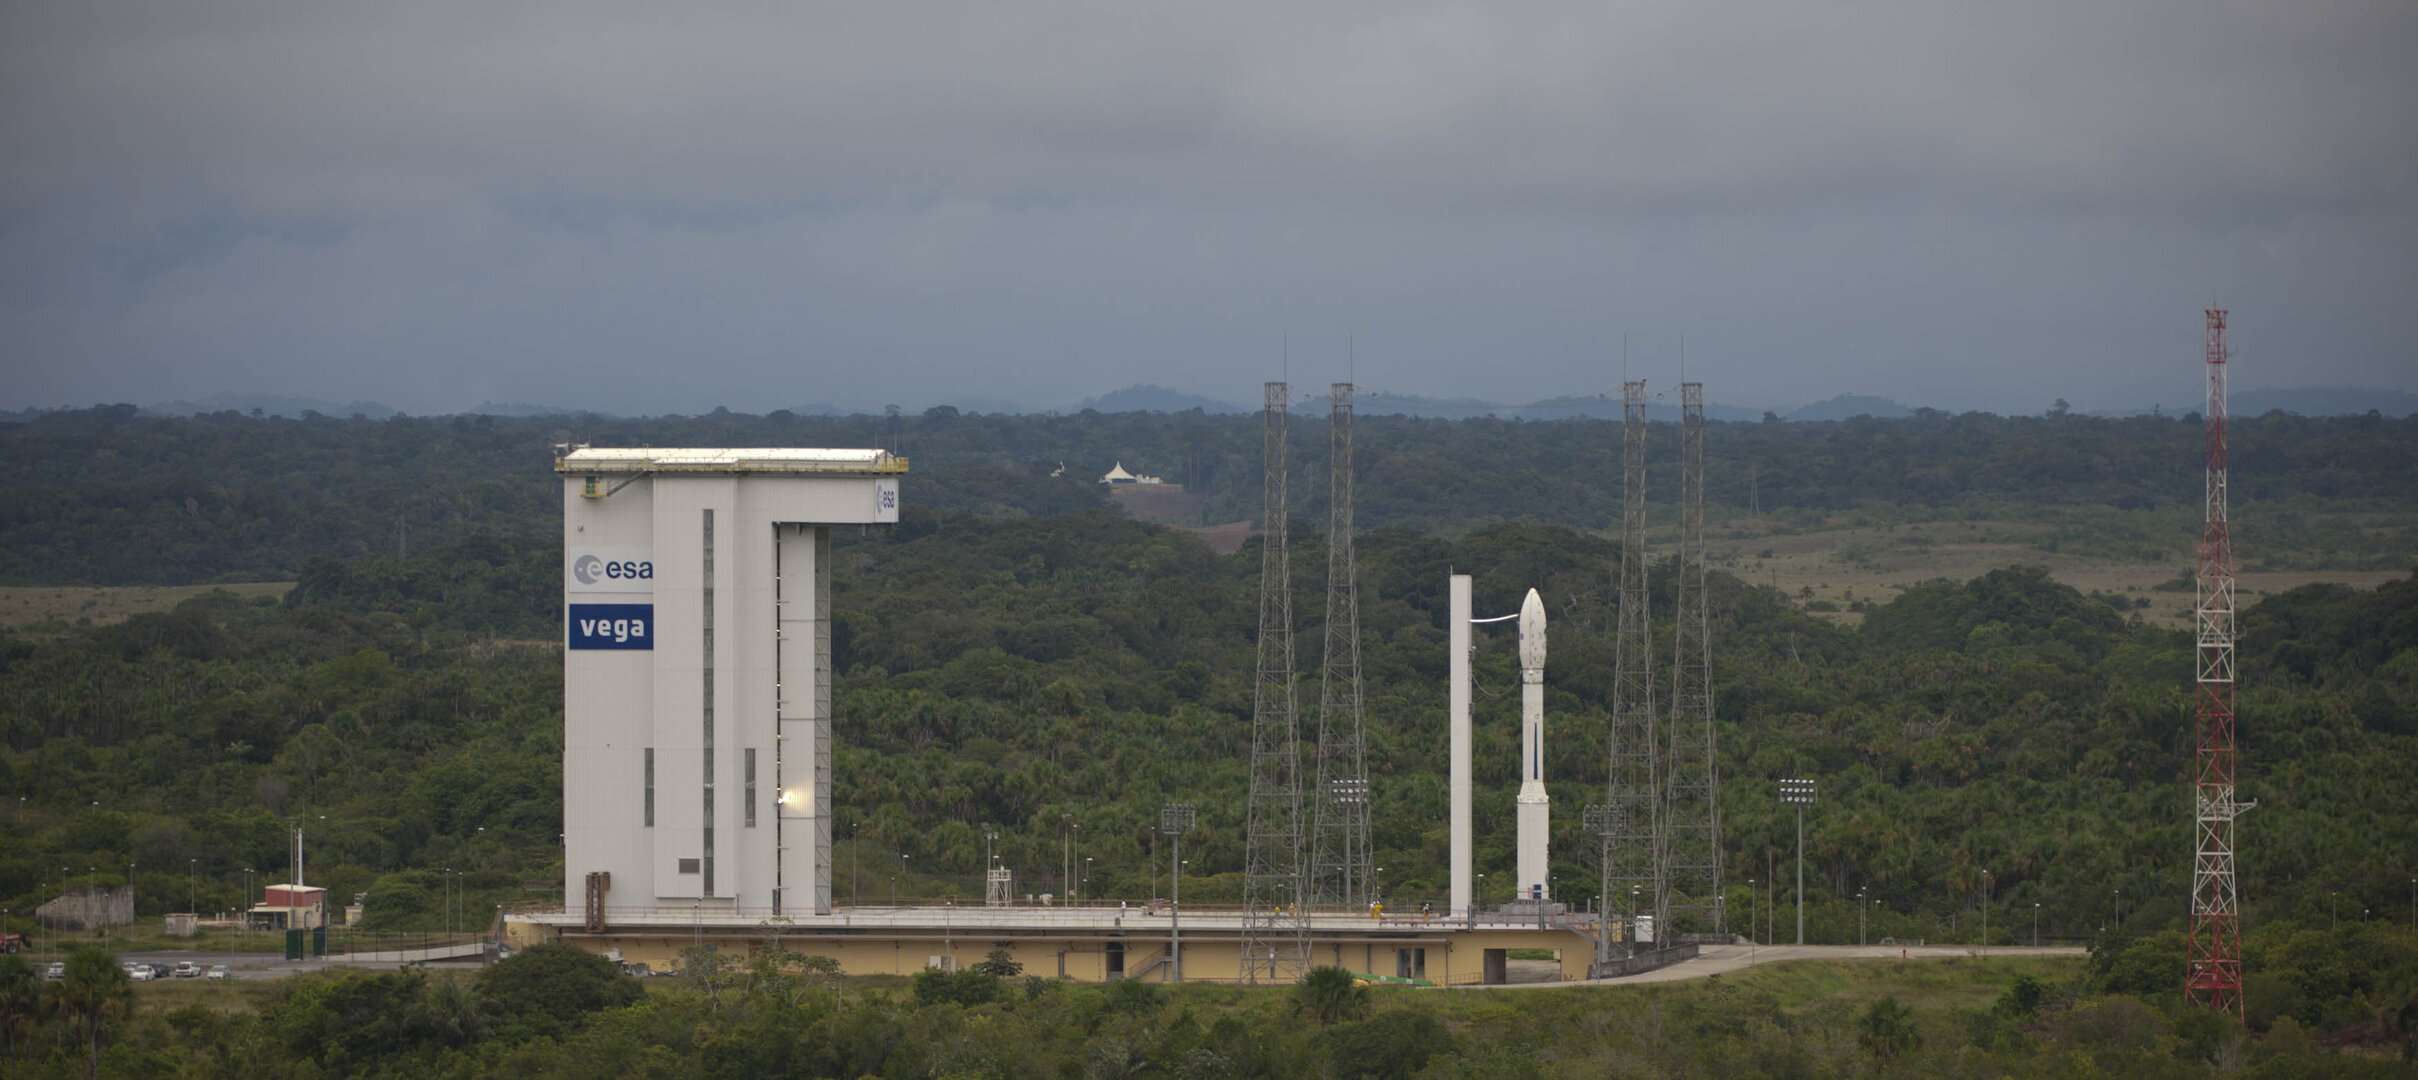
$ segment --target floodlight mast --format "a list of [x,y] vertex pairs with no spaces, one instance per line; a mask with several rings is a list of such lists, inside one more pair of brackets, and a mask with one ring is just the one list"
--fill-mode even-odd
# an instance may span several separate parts
[[1784,779],[1779,782],[1781,803],[1795,806],[1797,823],[1796,889],[1796,944],[1805,945],[1803,867],[1803,824],[1805,808],[1816,803],[1816,782],[1811,779]]
[[1171,931],[1170,956],[1173,983],[1182,983],[1183,977],[1180,931],[1180,881],[1183,862],[1181,858],[1181,836],[1193,827],[1196,817],[1196,807],[1189,803],[1167,803],[1162,808],[1161,833],[1173,837],[1173,887],[1170,902]]

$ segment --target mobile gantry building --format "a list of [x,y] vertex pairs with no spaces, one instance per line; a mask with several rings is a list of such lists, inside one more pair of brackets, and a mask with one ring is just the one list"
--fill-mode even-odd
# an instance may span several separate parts
[[[554,462],[563,484],[565,902],[559,911],[515,914],[504,925],[508,942],[561,941],[670,969],[693,944],[745,950],[777,945],[836,958],[848,974],[900,973],[961,963],[1005,947],[1032,971],[1081,979],[1174,978],[1178,914],[1161,905],[899,907],[832,904],[831,527],[896,523],[906,461],[885,451],[860,449],[605,449],[562,446]],[[1584,977],[1593,951],[1583,919],[1464,912],[1460,919],[1323,911],[1308,921],[1314,961],[1441,982],[1500,981],[1507,948],[1550,948],[1562,955],[1564,977]],[[1180,914],[1184,978],[1227,981],[1242,975],[1246,914],[1185,908]]]
[[653,922],[667,910],[788,917],[831,910],[829,543],[831,526],[895,523],[905,460],[876,449],[606,449],[565,447],[555,462],[563,483],[565,904],[588,925]]

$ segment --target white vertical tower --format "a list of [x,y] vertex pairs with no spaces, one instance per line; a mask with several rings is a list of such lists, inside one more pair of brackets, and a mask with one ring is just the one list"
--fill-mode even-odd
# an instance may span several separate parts
[[1449,719],[1450,916],[1463,919],[1472,913],[1472,807],[1471,648],[1472,578],[1466,574],[1453,574],[1448,581]]
[[1543,672],[1546,656],[1546,617],[1539,593],[1533,587],[1526,595],[1519,616],[1519,650],[1522,690],[1522,780],[1517,799],[1517,868],[1520,899],[1541,903],[1549,899],[1549,797],[1542,777],[1544,722]]
[[906,461],[880,450],[765,449],[562,449],[554,464],[564,483],[564,812],[566,909],[585,908],[591,932],[634,913],[669,906],[727,915],[750,910],[794,915],[830,909],[830,524],[894,523]]

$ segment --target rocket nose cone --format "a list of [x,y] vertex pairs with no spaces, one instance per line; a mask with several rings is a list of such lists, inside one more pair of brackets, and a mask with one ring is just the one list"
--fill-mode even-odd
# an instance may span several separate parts
[[1519,620],[1521,661],[1524,668],[1541,668],[1545,661],[1545,614],[1539,593],[1532,587],[1523,601]]

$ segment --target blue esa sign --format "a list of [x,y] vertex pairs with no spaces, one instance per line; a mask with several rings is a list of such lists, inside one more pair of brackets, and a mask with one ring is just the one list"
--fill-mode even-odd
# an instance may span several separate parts
[[568,649],[622,649],[651,650],[653,625],[652,604],[570,604],[568,608]]

